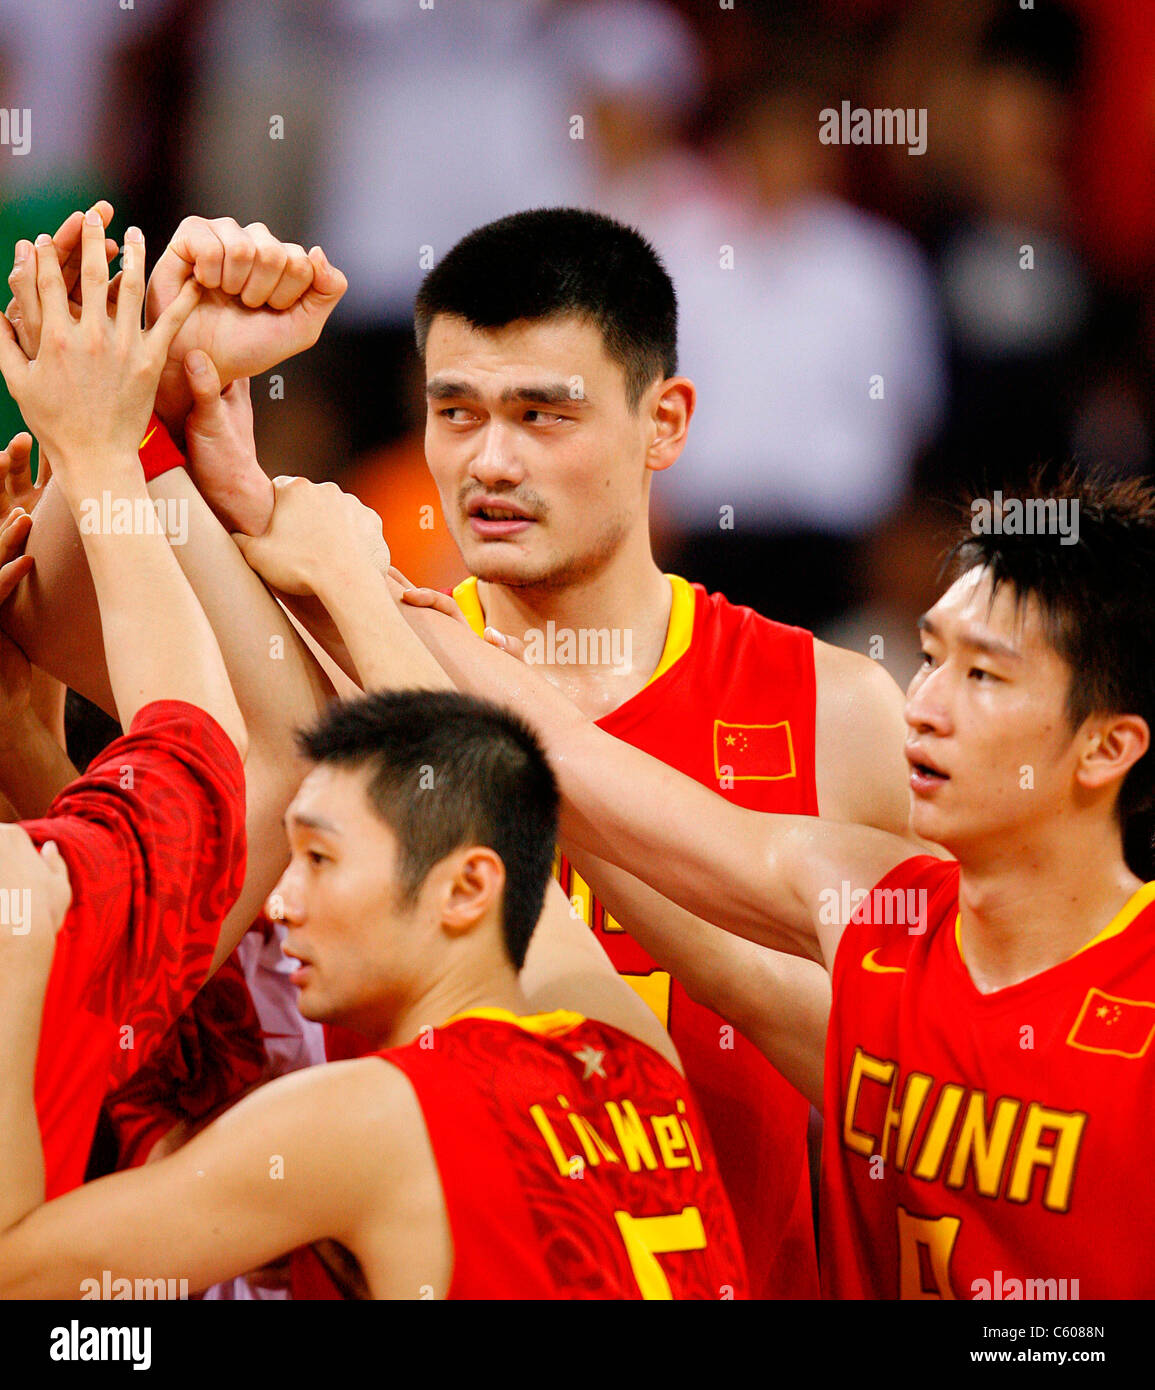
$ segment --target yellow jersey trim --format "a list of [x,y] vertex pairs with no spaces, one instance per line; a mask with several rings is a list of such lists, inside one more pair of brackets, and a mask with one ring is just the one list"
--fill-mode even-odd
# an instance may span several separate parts
[[[1122,933],[1146,907],[1155,901],[1155,879],[1139,887],[1101,932],[1065,959],[1070,960],[1097,945]],[[965,964],[961,941],[961,913],[956,916],[955,939],[960,959]]]
[[486,1019],[510,1023],[528,1032],[540,1035],[550,1036],[567,1031],[585,1022],[585,1016],[569,1010],[558,1010],[536,1015],[520,1016],[507,1009],[495,1007],[482,1007],[468,1010],[455,1015],[439,1026],[444,1027],[461,1020],[472,1018]]
[[[695,610],[695,598],[692,585],[678,575],[666,574],[672,593],[670,616],[663,650],[657,666],[647,683],[651,684],[662,676],[689,650],[693,633]],[[470,576],[457,585],[451,594],[477,636],[484,635],[485,617],[480,601],[477,577]]]
[[672,590],[671,611],[665,644],[657,667],[647,683],[651,684],[662,676],[689,650],[693,633],[695,609],[695,596],[691,585],[679,575],[666,574]]
[[462,611],[474,633],[479,636],[484,634],[485,620],[478,593],[478,582],[476,576],[469,576],[453,589],[452,596]]

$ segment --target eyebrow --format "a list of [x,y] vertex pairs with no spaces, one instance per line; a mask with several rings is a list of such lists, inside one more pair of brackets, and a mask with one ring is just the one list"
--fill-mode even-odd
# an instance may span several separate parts
[[[557,382],[543,385],[508,387],[501,393],[500,400],[503,404],[516,402],[546,405],[565,405],[571,408],[580,408],[589,405],[588,396],[573,397],[567,383]],[[466,382],[442,378],[434,378],[427,384],[426,393],[428,399],[435,401],[452,399],[480,400],[481,396],[475,387]]]
[[[960,645],[990,656],[1016,661],[1023,660],[1022,653],[1016,648],[997,639],[986,637],[964,627],[959,634]],[[917,621],[918,631],[924,631],[937,640],[944,640],[941,630],[925,612]]]
[[291,821],[292,825],[318,830],[322,832],[339,836],[342,832],[335,824],[320,817],[298,812],[289,812],[283,818],[283,824],[287,830]]

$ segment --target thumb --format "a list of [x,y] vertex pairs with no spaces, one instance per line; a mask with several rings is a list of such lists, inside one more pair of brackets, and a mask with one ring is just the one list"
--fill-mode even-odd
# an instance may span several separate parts
[[348,282],[343,273],[331,265],[320,246],[315,246],[309,253],[309,259],[313,266],[314,276],[312,284],[298,302],[287,312],[310,322],[315,341],[331,313],[347,290]]
[[189,352],[183,361],[185,375],[194,403],[194,409],[202,418],[213,409],[221,410],[220,401],[222,388],[219,373],[213,361],[206,352],[198,348]]
[[314,246],[308,255],[314,267],[314,278],[305,298],[312,296],[315,300],[335,305],[345,293],[348,287],[347,279],[343,273],[331,264],[320,246]]
[[242,532],[231,532],[231,538],[247,562],[249,561],[249,554],[257,538],[251,536]]
[[212,358],[198,346],[185,357],[185,377],[193,401],[185,427],[185,434],[208,435],[212,436],[225,434],[225,404],[221,397],[221,376]]
[[171,344],[190,315],[197,306],[200,298],[200,286],[194,278],[184,282],[175,298],[164,310],[148,333],[156,343],[160,352],[166,355]]
[[14,385],[22,385],[29,366],[28,360],[19,344],[15,328],[5,316],[0,315],[0,371],[11,394],[15,396]]

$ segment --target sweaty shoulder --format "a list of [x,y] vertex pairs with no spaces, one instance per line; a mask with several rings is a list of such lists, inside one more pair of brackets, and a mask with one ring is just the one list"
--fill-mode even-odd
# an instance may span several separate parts
[[905,741],[904,698],[901,690],[884,668],[866,656],[814,640],[816,689],[816,776],[821,817],[872,826],[905,836],[909,812],[908,772],[902,749]]

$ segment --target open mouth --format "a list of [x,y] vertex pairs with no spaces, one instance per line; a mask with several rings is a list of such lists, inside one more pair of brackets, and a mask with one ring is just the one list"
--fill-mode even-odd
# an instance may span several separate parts
[[533,519],[519,508],[503,504],[499,500],[478,498],[468,505],[469,524],[474,534],[480,538],[499,539],[509,537],[525,530],[533,523]]
[[523,521],[528,519],[521,513],[508,508],[484,506],[471,511],[471,515],[487,521]]
[[918,750],[908,749],[905,754],[910,767],[910,786],[917,792],[927,792],[949,780],[949,775],[920,757]]
[[913,769],[921,776],[942,781],[949,780],[946,774],[940,772],[927,764],[916,762],[912,764]]

